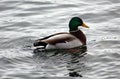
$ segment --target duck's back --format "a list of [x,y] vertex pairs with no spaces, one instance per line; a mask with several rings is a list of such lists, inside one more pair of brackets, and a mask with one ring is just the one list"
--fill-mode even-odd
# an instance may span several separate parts
[[48,39],[46,40],[55,40],[53,41],[58,40],[60,40],[58,41],[60,42],[56,41],[59,42],[54,45],[48,43],[48,46],[47,44],[46,49],[67,49],[77,47],[82,45],[81,41],[73,35],[69,34],[58,34],[60,35],[56,35],[52,37],[51,37]]

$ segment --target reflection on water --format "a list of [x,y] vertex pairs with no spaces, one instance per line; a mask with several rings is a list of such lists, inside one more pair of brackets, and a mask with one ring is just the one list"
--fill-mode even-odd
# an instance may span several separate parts
[[[79,48],[80,49],[76,48],[72,49],[72,52],[71,49],[61,50],[49,50],[49,52],[47,51],[48,52],[44,51],[39,51],[39,49],[36,49],[34,52],[33,58],[35,58],[35,59],[34,61],[38,64],[37,69],[42,68],[43,70],[43,72],[53,72],[54,69],[54,67],[58,66],[60,68],[65,68],[67,71],[68,72],[64,74],[71,76],[69,77],[82,77],[81,73],[79,72],[84,71],[82,70],[86,68],[85,67],[84,63],[86,63],[81,60],[84,60],[85,62],[84,57],[85,59],[84,55],[87,53],[85,53],[87,49],[86,48],[85,46],[84,49],[84,51],[82,51],[80,50],[83,50],[83,48],[81,49]],[[76,52],[76,49],[80,51],[81,51],[81,52],[77,53],[79,52]],[[47,64],[48,64],[48,66],[43,66]],[[54,72],[57,72],[56,69]],[[40,65],[43,64],[42,66]],[[41,61],[42,59],[42,63]],[[41,72],[41,69],[40,70]]]

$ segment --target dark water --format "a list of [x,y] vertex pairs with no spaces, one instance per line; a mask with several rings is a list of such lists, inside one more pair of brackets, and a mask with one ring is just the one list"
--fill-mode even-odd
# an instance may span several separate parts
[[[37,0],[0,0],[0,79],[40,79],[40,77],[66,77],[69,79],[69,72],[73,71],[77,72],[82,76],[81,79],[120,79],[120,23],[120,0],[71,0],[67,1],[63,0],[43,0],[45,1]],[[35,40],[41,37],[42,37],[58,32],[64,31],[68,31],[68,23],[71,17],[74,17],[72,16],[77,16],[82,17],[85,22],[90,26],[90,29],[87,29],[81,28],[86,35],[87,39],[87,46],[88,48],[87,55],[83,57],[75,56],[74,55],[63,52],[56,51],[48,53],[49,52],[43,52],[39,54],[34,54],[33,52],[32,45],[34,41]],[[56,55],[54,54],[57,53]]]

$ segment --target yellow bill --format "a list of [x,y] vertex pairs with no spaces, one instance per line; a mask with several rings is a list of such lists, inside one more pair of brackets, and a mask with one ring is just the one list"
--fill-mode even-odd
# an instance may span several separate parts
[[84,23],[81,25],[86,28],[90,28]]

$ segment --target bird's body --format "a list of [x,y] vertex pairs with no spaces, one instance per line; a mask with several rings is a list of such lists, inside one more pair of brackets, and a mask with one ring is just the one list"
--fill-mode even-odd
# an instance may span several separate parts
[[45,37],[41,39],[36,40],[34,44],[35,47],[37,47],[41,46],[45,49],[68,49],[78,47],[85,45],[86,45],[86,37],[82,31],[78,29],[78,26],[81,25],[88,28],[89,27],[85,25],[80,18],[76,17],[75,17],[73,18],[72,18],[69,24],[70,31],[68,32],[64,32],[58,33]]
[[[67,49],[77,47],[82,45],[82,42],[78,39],[80,38],[78,38],[73,35],[69,33],[61,33],[63,34],[58,34],[48,38],[49,39],[44,39],[43,41],[49,42],[46,47],[46,49]],[[53,44],[48,44],[51,43]]]

